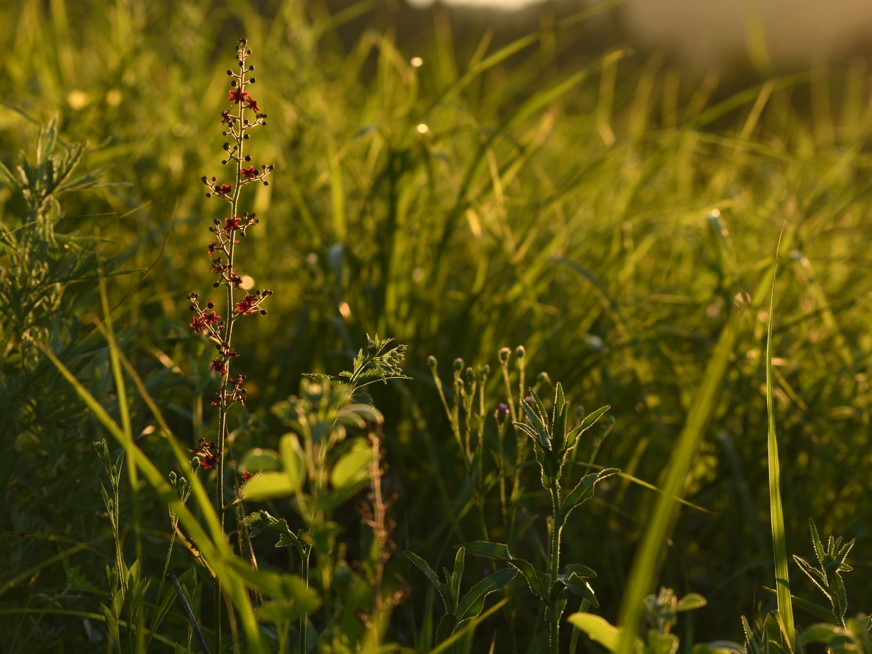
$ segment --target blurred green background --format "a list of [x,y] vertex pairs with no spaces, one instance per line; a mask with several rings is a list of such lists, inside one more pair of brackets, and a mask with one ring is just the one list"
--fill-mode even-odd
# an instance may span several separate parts
[[[768,526],[764,348],[767,313],[757,294],[784,230],[774,318],[776,401],[790,551],[807,555],[807,523],[857,539],[852,608],[870,607],[870,517],[870,283],[872,230],[869,75],[865,61],[786,72],[745,70],[741,76],[690,73],[632,44],[606,8],[593,37],[586,15],[565,5],[538,12],[532,24],[435,9],[418,12],[398,3],[49,1],[6,3],[0,11],[0,42],[6,45],[0,72],[0,157],[11,168],[20,149],[30,153],[38,124],[58,114],[64,140],[89,142],[88,169],[108,166],[105,188],[68,197],[59,231],[98,237],[100,255],[114,269],[110,291],[123,344],[180,435],[194,441],[211,418],[207,347],[189,333],[188,292],[209,289],[208,228],[220,207],[206,200],[200,177],[220,172],[220,112],[226,101],[226,71],[237,37],[247,36],[257,68],[257,98],[270,123],[251,138],[256,164],[275,163],[270,187],[258,187],[247,200],[262,222],[246,239],[238,264],[259,286],[274,289],[267,317],[244,323],[236,340],[249,381],[251,425],[237,435],[237,447],[275,446],[279,435],[268,408],[297,390],[301,372],[344,370],[369,332],[409,344],[408,383],[372,390],[387,419],[387,455],[399,549],[413,549],[434,564],[448,561],[447,512],[437,479],[450,488],[463,473],[425,362],[433,353],[446,376],[453,358],[494,365],[499,347],[525,344],[530,367],[562,382],[577,405],[611,404],[616,424],[598,460],[657,486],[724,324],[734,319],[739,333],[686,488],[687,499],[705,510],[684,507],[664,556],[662,584],[703,594],[711,603],[695,615],[701,638],[740,637],[739,617],[773,601],[761,587],[773,584]],[[56,551],[51,540],[15,539],[14,532],[59,534],[86,541],[103,533],[91,443],[101,431],[74,412],[53,426],[22,416],[42,390],[32,386],[0,421],[13,427],[4,447],[17,452],[15,469],[3,469],[5,567],[18,571]],[[567,528],[566,556],[596,568],[602,614],[614,619],[632,556],[658,494],[624,478]],[[85,564],[72,594],[70,570],[45,569],[27,592],[5,601],[89,603],[88,591],[103,575]],[[136,430],[151,456],[162,457],[147,411],[138,408]],[[21,209],[17,200],[0,187],[0,219],[11,222]],[[97,307],[85,293],[75,316],[85,333]],[[422,604],[414,596],[395,620],[411,625]]]

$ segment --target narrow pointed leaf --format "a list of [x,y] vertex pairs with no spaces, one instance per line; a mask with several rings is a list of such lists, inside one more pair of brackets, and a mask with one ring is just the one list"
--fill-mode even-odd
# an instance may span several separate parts
[[[449,585],[451,606],[449,612],[454,612],[460,601],[460,588],[465,566],[465,551],[462,546],[457,549],[455,559],[453,572],[447,581]],[[458,618],[463,617],[458,614]]]
[[457,617],[462,621],[479,615],[483,609],[485,600],[488,595],[503,588],[517,576],[517,569],[507,568],[490,574],[473,586],[460,602],[457,611]]
[[583,433],[592,427],[599,419],[603,415],[610,409],[610,405],[605,405],[585,416],[578,427],[579,433]]
[[604,479],[619,473],[619,470],[614,468],[608,468],[595,473],[591,473],[582,477],[573,489],[566,495],[561,504],[561,510],[566,516],[574,509],[581,504],[593,497],[595,490],[595,485]]
[[447,611],[448,611],[448,590],[444,583],[439,578],[437,574],[429,565],[425,560],[413,552],[405,549],[404,554],[408,560],[418,568],[432,583],[439,594]]

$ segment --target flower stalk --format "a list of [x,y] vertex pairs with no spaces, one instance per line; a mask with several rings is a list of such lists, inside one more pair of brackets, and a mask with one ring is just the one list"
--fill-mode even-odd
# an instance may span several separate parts
[[[215,469],[217,474],[214,501],[222,529],[225,533],[225,466],[230,409],[233,404],[246,405],[245,375],[231,372],[232,363],[239,355],[232,345],[235,325],[243,317],[267,313],[262,305],[273,292],[269,290],[251,290],[250,280],[238,272],[236,265],[237,246],[250,229],[258,223],[257,215],[241,210],[241,190],[248,185],[258,183],[268,185],[267,178],[274,168],[270,163],[256,167],[245,147],[252,129],[265,126],[267,117],[248,89],[255,83],[254,66],[248,63],[251,53],[244,38],[238,41],[236,48],[236,69],[227,69],[230,78],[229,107],[221,112],[222,135],[226,139],[223,146],[226,155],[221,164],[231,168],[228,180],[204,176],[200,178],[208,190],[205,196],[225,201],[229,215],[214,220],[210,228],[213,238],[207,249],[213,273],[216,277],[213,288],[223,287],[223,316],[212,300],[202,301],[198,293],[191,293],[188,297],[194,316],[190,324],[191,330],[209,340],[216,348],[216,353],[209,365],[210,371],[218,377],[218,389],[211,404],[219,409],[215,442],[202,437],[193,451],[203,469]],[[214,603],[215,611],[216,651],[221,651],[221,586],[216,582]]]

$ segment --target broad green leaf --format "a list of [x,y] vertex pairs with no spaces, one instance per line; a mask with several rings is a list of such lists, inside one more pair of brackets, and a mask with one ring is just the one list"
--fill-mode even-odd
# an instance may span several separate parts
[[[301,613],[299,615],[313,611],[322,603],[316,592],[307,586],[307,582],[298,576],[267,570],[253,570],[248,563],[236,558],[224,560],[249,587],[253,588],[271,597],[279,603],[289,604],[293,603]],[[282,610],[292,610],[287,606]],[[280,607],[276,607],[277,612]]]
[[241,496],[244,500],[251,501],[262,501],[290,496],[297,490],[291,478],[283,472],[264,472],[256,475],[247,481],[242,487],[241,492]]
[[563,575],[567,576],[575,575],[583,579],[591,579],[597,577],[597,573],[589,567],[582,564],[574,563],[565,565]]
[[333,467],[330,477],[333,488],[340,492],[349,489],[369,477],[367,468],[372,458],[371,450],[365,441],[361,440],[354,444],[353,448],[340,457]]
[[852,637],[850,633],[843,629],[835,625],[822,623],[818,623],[810,626],[802,631],[799,640],[804,645],[811,643],[821,643],[829,645],[842,644],[847,644],[852,641]]
[[676,654],[679,646],[679,640],[676,635],[667,633],[659,633],[650,629],[647,635],[646,654]]
[[707,600],[702,595],[695,593],[690,593],[685,595],[680,599],[679,599],[675,609],[678,612],[695,610],[703,607],[707,605]]
[[286,434],[281,439],[279,444],[281,460],[284,467],[284,470],[296,492],[302,488],[305,474],[305,462],[303,453],[300,447],[298,437],[294,434]]
[[343,409],[339,416],[339,421],[348,426],[354,426],[360,429],[364,429],[368,423],[382,424],[384,420],[383,416],[379,410],[371,404],[360,403],[356,403],[348,406]]
[[279,623],[293,621],[314,611],[321,602],[315,597],[317,601],[314,605],[305,603],[297,600],[269,600],[264,602],[258,607],[257,612],[258,618],[262,621]]
[[255,448],[246,452],[240,463],[240,471],[252,473],[279,471],[282,467],[282,463],[277,452],[273,450],[261,448]]
[[561,576],[560,581],[569,591],[585,599],[595,608],[600,608],[592,587],[586,580],[574,574],[571,574],[565,577]]
[[606,647],[610,651],[614,652],[617,647],[619,635],[618,629],[600,616],[589,613],[576,613],[568,616],[568,622],[581,631],[594,642]]

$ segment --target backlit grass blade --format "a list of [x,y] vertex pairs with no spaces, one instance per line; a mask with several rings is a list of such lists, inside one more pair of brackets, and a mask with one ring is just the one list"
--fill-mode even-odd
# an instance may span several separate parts
[[[105,325],[104,334],[107,340],[111,371],[115,383],[118,407],[122,430],[128,439],[124,446],[126,450],[133,441],[132,426],[122,367],[118,356],[119,350],[115,339],[105,280],[101,264],[98,259],[98,287]],[[135,561],[140,562],[143,556],[141,530],[142,522],[141,504],[139,491],[140,485],[137,467],[131,457],[126,457],[126,465],[129,478],[135,550]],[[135,634],[137,651],[144,651],[146,634],[144,611],[136,611],[136,625]]]
[[[680,506],[674,499],[683,495],[683,485],[694,456],[702,440],[706,426],[717,408],[717,399],[746,314],[737,308],[732,314],[721,333],[704,372],[701,385],[696,394],[683,428],[669,462],[667,475],[661,488],[662,494],[659,498],[636,553],[627,583],[619,615],[619,627],[622,627],[618,650],[619,654],[631,654],[642,614],[644,597],[651,592],[659,572],[664,544],[672,530]],[[775,273],[774,268],[770,276],[763,278],[753,294],[752,306],[759,306],[773,282]],[[792,230],[780,236],[779,243],[792,241]]]
[[767,442],[770,514],[773,542],[777,603],[779,613],[792,648],[795,640],[795,630],[789,581],[788,558],[784,525],[783,508],[780,489],[780,468],[773,402],[772,359],[772,340],[775,285],[778,261],[778,247],[771,286],[767,330],[766,365],[766,397],[768,424]]
[[660,568],[664,543],[672,529],[680,505],[673,499],[683,494],[683,485],[694,456],[703,437],[707,425],[717,406],[717,399],[737,338],[741,313],[735,312],[722,331],[703,375],[703,380],[668,464],[668,471],[652,516],[647,526],[633,563],[623,599],[619,620],[620,632],[617,651],[621,654],[633,654],[636,633],[643,608],[643,599],[650,591]]

